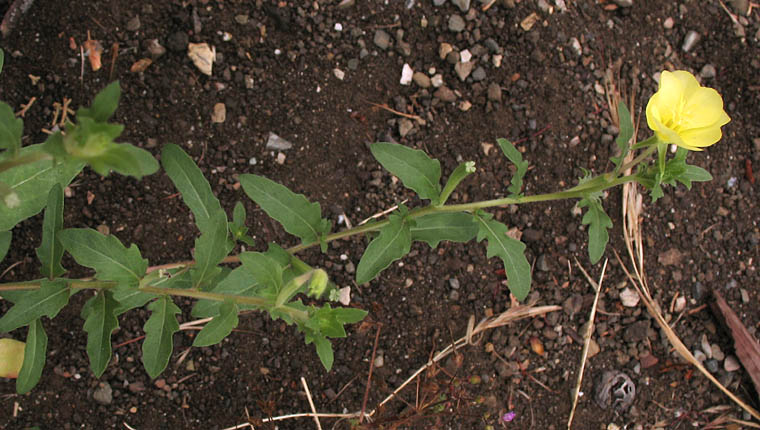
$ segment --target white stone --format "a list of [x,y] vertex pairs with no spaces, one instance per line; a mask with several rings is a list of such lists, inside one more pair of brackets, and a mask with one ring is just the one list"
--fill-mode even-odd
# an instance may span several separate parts
[[406,62],[403,67],[400,82],[401,85],[409,85],[412,81],[412,79],[414,72],[413,70]]
[[434,75],[431,79],[431,83],[433,87],[437,88],[443,85],[443,78],[442,74],[439,73]]
[[626,288],[620,293],[620,297],[622,304],[626,307],[636,307],[640,300],[639,294],[634,290],[630,288]]
[[342,81],[343,80],[345,76],[345,72],[337,68],[333,70],[333,73],[336,78]]
[[460,58],[461,62],[465,63],[470,61],[472,59],[472,55],[469,50],[465,49],[460,52]]

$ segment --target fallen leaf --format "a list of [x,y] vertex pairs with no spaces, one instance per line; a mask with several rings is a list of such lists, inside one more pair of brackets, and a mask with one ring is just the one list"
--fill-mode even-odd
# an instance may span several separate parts
[[152,60],[148,58],[144,58],[135,62],[130,68],[130,72],[133,73],[143,72],[152,64]]

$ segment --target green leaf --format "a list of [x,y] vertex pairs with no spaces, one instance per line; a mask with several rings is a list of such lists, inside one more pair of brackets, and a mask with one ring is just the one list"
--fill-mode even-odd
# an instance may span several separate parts
[[125,248],[115,236],[106,236],[93,229],[65,229],[60,232],[60,239],[65,248],[80,265],[91,268],[95,270],[97,279],[105,281],[114,281],[132,286],[136,286],[145,274],[148,266],[148,261],[142,258],[139,249],[133,243],[130,248]]
[[59,234],[63,226],[63,191],[60,184],[55,184],[50,190],[43,220],[42,235],[42,241],[40,247],[36,248],[36,253],[41,263],[41,274],[51,279],[62,275],[65,271],[61,264],[61,260],[64,252],[64,248],[59,239]]
[[242,202],[238,201],[234,207],[233,212],[233,224],[237,227],[244,227],[246,220],[246,211],[244,206]]
[[[0,231],[10,230],[21,221],[38,213],[46,206],[49,190],[56,184],[60,184],[64,189],[71,181],[84,167],[84,163],[74,160],[61,163],[56,165],[50,160],[42,160],[15,167],[0,173],[0,182],[5,183],[17,193],[20,205],[12,209],[4,207],[0,209]],[[20,156],[29,155],[40,152],[41,145],[31,145],[21,149]]]
[[711,174],[706,170],[700,167],[692,165],[686,165],[684,171],[680,174],[675,177],[675,179],[685,185],[689,189],[691,189],[692,182],[702,182],[711,181],[713,178]]
[[444,205],[453,191],[461,182],[465,178],[476,171],[475,162],[471,161],[461,163],[452,173],[447,181],[439,198],[439,205]]
[[0,149],[6,149],[11,156],[16,156],[21,148],[21,140],[23,133],[23,121],[15,116],[15,114],[10,106],[4,102],[0,102]]
[[217,212],[214,219],[209,220],[209,224],[207,228],[195,242],[195,253],[194,255],[196,263],[191,270],[194,288],[203,288],[207,286],[208,282],[220,273],[221,269],[218,265],[228,254],[234,246],[228,237],[228,228],[226,215],[222,212]]
[[478,228],[471,215],[463,212],[453,212],[449,213],[437,213],[423,216],[415,219],[416,225],[411,227],[412,240],[426,242],[431,248],[436,248],[440,241],[445,240],[455,242],[467,242],[475,238]]
[[198,334],[193,343],[193,346],[198,347],[208,346],[216,344],[220,342],[231,333],[231,332],[238,324],[238,308],[234,302],[224,302],[219,309],[219,314],[214,317]]
[[[251,272],[246,268],[241,266],[231,271],[223,280],[208,291],[216,293],[244,296],[257,296],[259,285]],[[198,300],[192,310],[192,316],[196,318],[205,318],[212,317],[219,314],[219,309],[223,303],[213,300]],[[256,308],[251,305],[239,305],[240,310]]]
[[165,171],[181,194],[184,202],[190,209],[194,215],[196,224],[202,233],[217,228],[220,212],[226,219],[226,215],[218,200],[214,195],[208,182],[201,171],[188,155],[179,147],[173,144],[167,144],[162,151],[162,163]]
[[523,160],[522,155],[518,149],[507,139],[499,138],[497,142],[505,155],[517,168],[516,172],[511,180],[511,183],[507,190],[511,192],[510,196],[515,196],[519,195],[522,188],[523,180],[529,166],[528,162]]
[[41,320],[37,318],[29,324],[24,353],[24,361],[16,382],[16,390],[18,394],[24,394],[30,391],[39,382],[46,360],[46,353],[48,338],[44,330]]
[[88,117],[98,122],[105,122],[111,117],[117,108],[121,92],[119,81],[114,81],[98,93],[95,97],[90,108],[79,108],[77,112],[77,118],[80,122],[82,117]]
[[412,237],[409,223],[405,221],[403,217],[394,213],[389,219],[389,223],[380,229],[379,235],[368,245],[357,267],[356,276],[356,282],[361,285],[374,279],[380,272],[386,268],[393,262],[401,258],[410,251]]
[[2,231],[0,234],[0,263],[5,257],[9,249],[12,239],[12,231]]
[[423,199],[429,199],[434,206],[438,204],[441,190],[440,183],[441,174],[440,161],[432,159],[422,151],[410,148],[403,145],[383,142],[370,144],[370,149],[373,155],[383,167],[401,180],[406,187],[413,190]]
[[0,332],[6,333],[17,328],[27,325],[31,322],[43,316],[47,316],[52,319],[68,302],[70,290],[65,280],[57,279],[52,281],[44,280],[40,280],[41,286],[39,289],[32,292],[28,292],[19,298],[11,309],[0,318]]
[[91,157],[83,158],[90,166],[94,170],[99,174],[106,177],[111,171],[124,175],[134,177],[139,180],[144,176],[150,175],[156,172],[159,168],[158,162],[150,152],[130,144],[123,144],[111,143],[101,154]]
[[246,194],[255,202],[271,217],[279,222],[287,232],[300,238],[303,244],[318,242],[322,234],[329,232],[330,228],[329,221],[321,218],[321,209],[319,203],[311,203],[303,195],[292,192],[287,187],[260,176],[249,174],[240,175],[240,182]]
[[142,292],[135,287],[123,284],[118,284],[113,290],[113,298],[118,304],[113,313],[118,316],[132,309],[141,307],[153,299],[158,295]]
[[367,311],[361,309],[344,307],[336,308],[331,310],[333,314],[338,321],[344,324],[351,324],[356,323],[364,319],[368,313]]
[[579,203],[579,207],[589,206],[583,218],[582,223],[589,226],[589,256],[592,264],[596,264],[601,258],[604,252],[609,239],[607,230],[613,226],[611,219],[606,214],[599,199],[584,199]]
[[477,237],[478,242],[487,239],[487,258],[497,256],[502,260],[508,280],[508,285],[511,292],[518,300],[524,300],[529,291],[531,282],[531,268],[524,254],[526,246],[522,242],[507,236],[507,226],[493,219],[493,215],[481,212],[472,215],[479,226]]
[[2,72],[2,70],[4,63],[4,52],[1,48],[0,51],[0,72]]
[[181,311],[171,300],[168,296],[163,296],[150,304],[147,309],[152,312],[150,317],[143,327],[145,334],[145,339],[142,346],[142,358],[144,366],[151,379],[155,379],[167,366],[173,350],[173,334],[179,330],[179,325],[176,317]]
[[245,252],[238,255],[243,267],[250,272],[257,283],[278,293],[282,285],[282,268],[278,262],[264,254],[256,252]]
[[84,329],[88,334],[87,345],[87,352],[90,362],[91,368],[96,377],[100,377],[105,370],[111,358],[112,353],[111,340],[111,334],[119,326],[115,311],[120,304],[113,299],[111,291],[106,290],[102,290],[88,300],[82,309],[81,316],[85,320]]
[[623,160],[627,155],[630,148],[630,140],[633,136],[634,130],[630,112],[624,102],[620,101],[617,108],[620,130],[616,142],[621,154],[617,157],[611,157],[611,161],[619,168]]
[[316,350],[321,362],[326,370],[329,371],[331,368],[334,361],[334,355],[332,347],[331,342],[323,336],[316,336],[313,340]]

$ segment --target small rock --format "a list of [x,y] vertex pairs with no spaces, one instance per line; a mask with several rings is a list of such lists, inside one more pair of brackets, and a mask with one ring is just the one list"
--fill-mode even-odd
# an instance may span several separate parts
[[663,23],[663,27],[667,30],[669,30],[673,28],[674,26],[674,19],[671,17],[667,17]]
[[578,294],[574,294],[566,299],[563,303],[562,307],[565,314],[571,317],[577,313],[582,309],[583,303],[583,297]]
[[434,94],[434,98],[435,97],[445,102],[452,102],[456,101],[457,97],[455,93],[450,89],[443,84]]
[[652,367],[658,363],[658,359],[650,353],[647,353],[639,357],[639,360],[641,364],[642,368],[646,369]]
[[176,52],[180,52],[186,50],[188,46],[189,38],[188,34],[182,31],[178,31],[170,35],[167,41],[167,47],[171,50]]
[[682,49],[684,52],[688,52],[692,50],[696,45],[699,41],[701,37],[700,34],[693,30],[690,30],[686,35],[683,42]]
[[453,46],[447,43],[441,43],[439,46],[439,51],[438,49],[439,56],[441,60],[445,59],[448,55],[449,53],[453,52]]
[[675,301],[674,308],[674,312],[679,313],[683,311],[685,309],[686,305],[686,298],[683,296],[679,296]]
[[634,343],[642,341],[647,338],[650,326],[650,322],[647,320],[642,320],[634,323],[629,326],[624,330],[623,334],[623,338],[626,342],[630,343]]
[[659,254],[658,258],[658,262],[663,265],[667,266],[672,265],[676,265],[680,264],[681,259],[683,255],[677,248],[672,248]]
[[502,100],[502,91],[500,86],[496,83],[491,83],[488,87],[487,94],[488,100],[500,103]]
[[640,297],[638,293],[634,290],[627,287],[620,294],[621,303],[626,307],[636,307],[640,301]]
[[459,106],[458,106],[461,111],[465,112],[469,110],[472,106],[472,103],[467,100],[464,100],[460,102]]
[[343,71],[337,68],[336,67],[333,71],[334,76],[339,80],[344,80],[345,74]]
[[589,343],[588,353],[587,358],[591,358],[595,356],[600,352],[600,348],[597,342],[592,338]]
[[438,73],[433,76],[430,81],[433,87],[438,88],[442,86],[443,84],[443,78],[442,74]]
[[342,0],[337,6],[338,9],[346,9],[354,6],[355,4],[355,0]]
[[243,25],[247,24],[249,21],[249,16],[244,14],[239,14],[234,17],[234,19],[238,24]]
[[705,366],[708,370],[709,372],[714,373],[718,372],[719,368],[719,364],[717,360],[713,359],[709,359],[705,361]]
[[377,29],[375,33],[373,41],[376,46],[382,50],[386,50],[390,45],[391,37],[388,33],[381,29]]
[[711,64],[705,64],[700,71],[700,76],[707,79],[711,79],[715,77],[717,73],[715,66]]
[[741,299],[743,304],[745,304],[749,303],[749,296],[747,290],[746,290],[742,288],[740,290]]
[[275,160],[279,165],[283,165],[286,159],[286,155],[284,153],[280,152],[279,152],[276,157],[276,160]]
[[540,271],[544,272],[548,272],[552,269],[551,268],[547,260],[547,258],[545,254],[541,254],[538,258],[536,262],[536,268]]
[[292,148],[292,143],[271,132],[270,131],[266,145],[266,149],[271,150],[284,151]]
[[147,49],[151,56],[153,60],[155,60],[166,53],[166,49],[159,43],[158,39],[150,39],[147,44]]
[[520,26],[523,30],[527,32],[528,31],[532,28],[539,18],[537,13],[533,12],[521,21]]
[[453,14],[449,19],[448,24],[448,28],[450,31],[458,33],[464,30],[466,25],[464,20],[461,16],[457,14]]
[[402,72],[400,80],[400,84],[403,85],[409,85],[412,81],[413,76],[414,72],[412,68],[408,65],[410,64],[405,63],[402,69]]
[[614,3],[620,7],[632,7],[633,5],[633,0],[614,0]]
[[403,118],[399,120],[399,122],[398,129],[399,127],[399,133],[402,138],[404,137],[413,129],[414,125],[412,121],[407,118]]
[[452,289],[459,289],[460,287],[460,283],[458,279],[456,278],[450,278],[449,280],[449,284]]
[[196,67],[203,73],[211,77],[213,64],[216,59],[216,54],[215,49],[211,48],[207,43],[189,43],[187,46],[188,51],[187,55],[193,62]]
[[213,113],[212,111],[211,119],[213,123],[224,123],[226,119],[226,107],[224,103],[216,103],[213,108]]
[[100,387],[93,392],[93,399],[97,402],[103,405],[111,405],[113,398],[113,392],[111,386],[106,382],[100,384]]
[[126,29],[129,31],[138,31],[141,25],[140,19],[138,14],[136,16],[129,20],[126,25]]
[[749,9],[750,4],[749,0],[730,0],[731,4],[734,10],[738,13],[742,15],[747,16],[749,13],[750,7]]
[[463,50],[459,53],[460,57],[460,62],[464,63],[468,62],[472,59],[473,55],[468,49],[464,49],[466,50]]
[[433,0],[433,2],[434,6],[439,7],[445,4],[446,0]]
[[725,358],[724,365],[724,369],[728,372],[732,372],[736,371],[740,369],[740,364],[735,356],[731,355],[730,355]]
[[382,355],[377,355],[375,358],[374,362],[374,366],[377,368],[382,368],[384,365],[384,356]]
[[706,334],[703,334],[701,340],[700,345],[702,350],[706,356],[706,358],[711,359],[712,357],[712,348],[710,344],[707,339]]
[[472,73],[472,79],[477,82],[481,81],[486,78],[486,73],[484,68],[480,66],[478,66]]
[[145,389],[143,382],[139,381],[131,383],[130,383],[128,387],[129,391],[133,393],[138,393],[144,391]]
[[412,77],[412,78],[416,85],[417,85],[422,88],[429,88],[431,85],[431,79],[425,74],[421,72],[415,72]]
[[461,81],[465,81],[472,71],[474,65],[472,62],[460,63],[455,64],[455,71],[457,75]]
[[722,361],[725,357],[725,356],[718,344],[713,344],[711,345],[712,355],[715,360]]
[[470,6],[470,0],[452,0],[452,3],[458,7],[462,12],[466,12],[469,10]]
[[449,299],[452,301],[458,301],[460,296],[459,292],[456,290],[452,290],[449,295]]

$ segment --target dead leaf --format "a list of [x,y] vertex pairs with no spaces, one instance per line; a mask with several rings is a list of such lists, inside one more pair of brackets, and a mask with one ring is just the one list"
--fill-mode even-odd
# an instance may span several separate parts
[[152,60],[148,58],[144,58],[135,62],[130,68],[130,72],[132,73],[136,73],[143,72],[152,64]]

